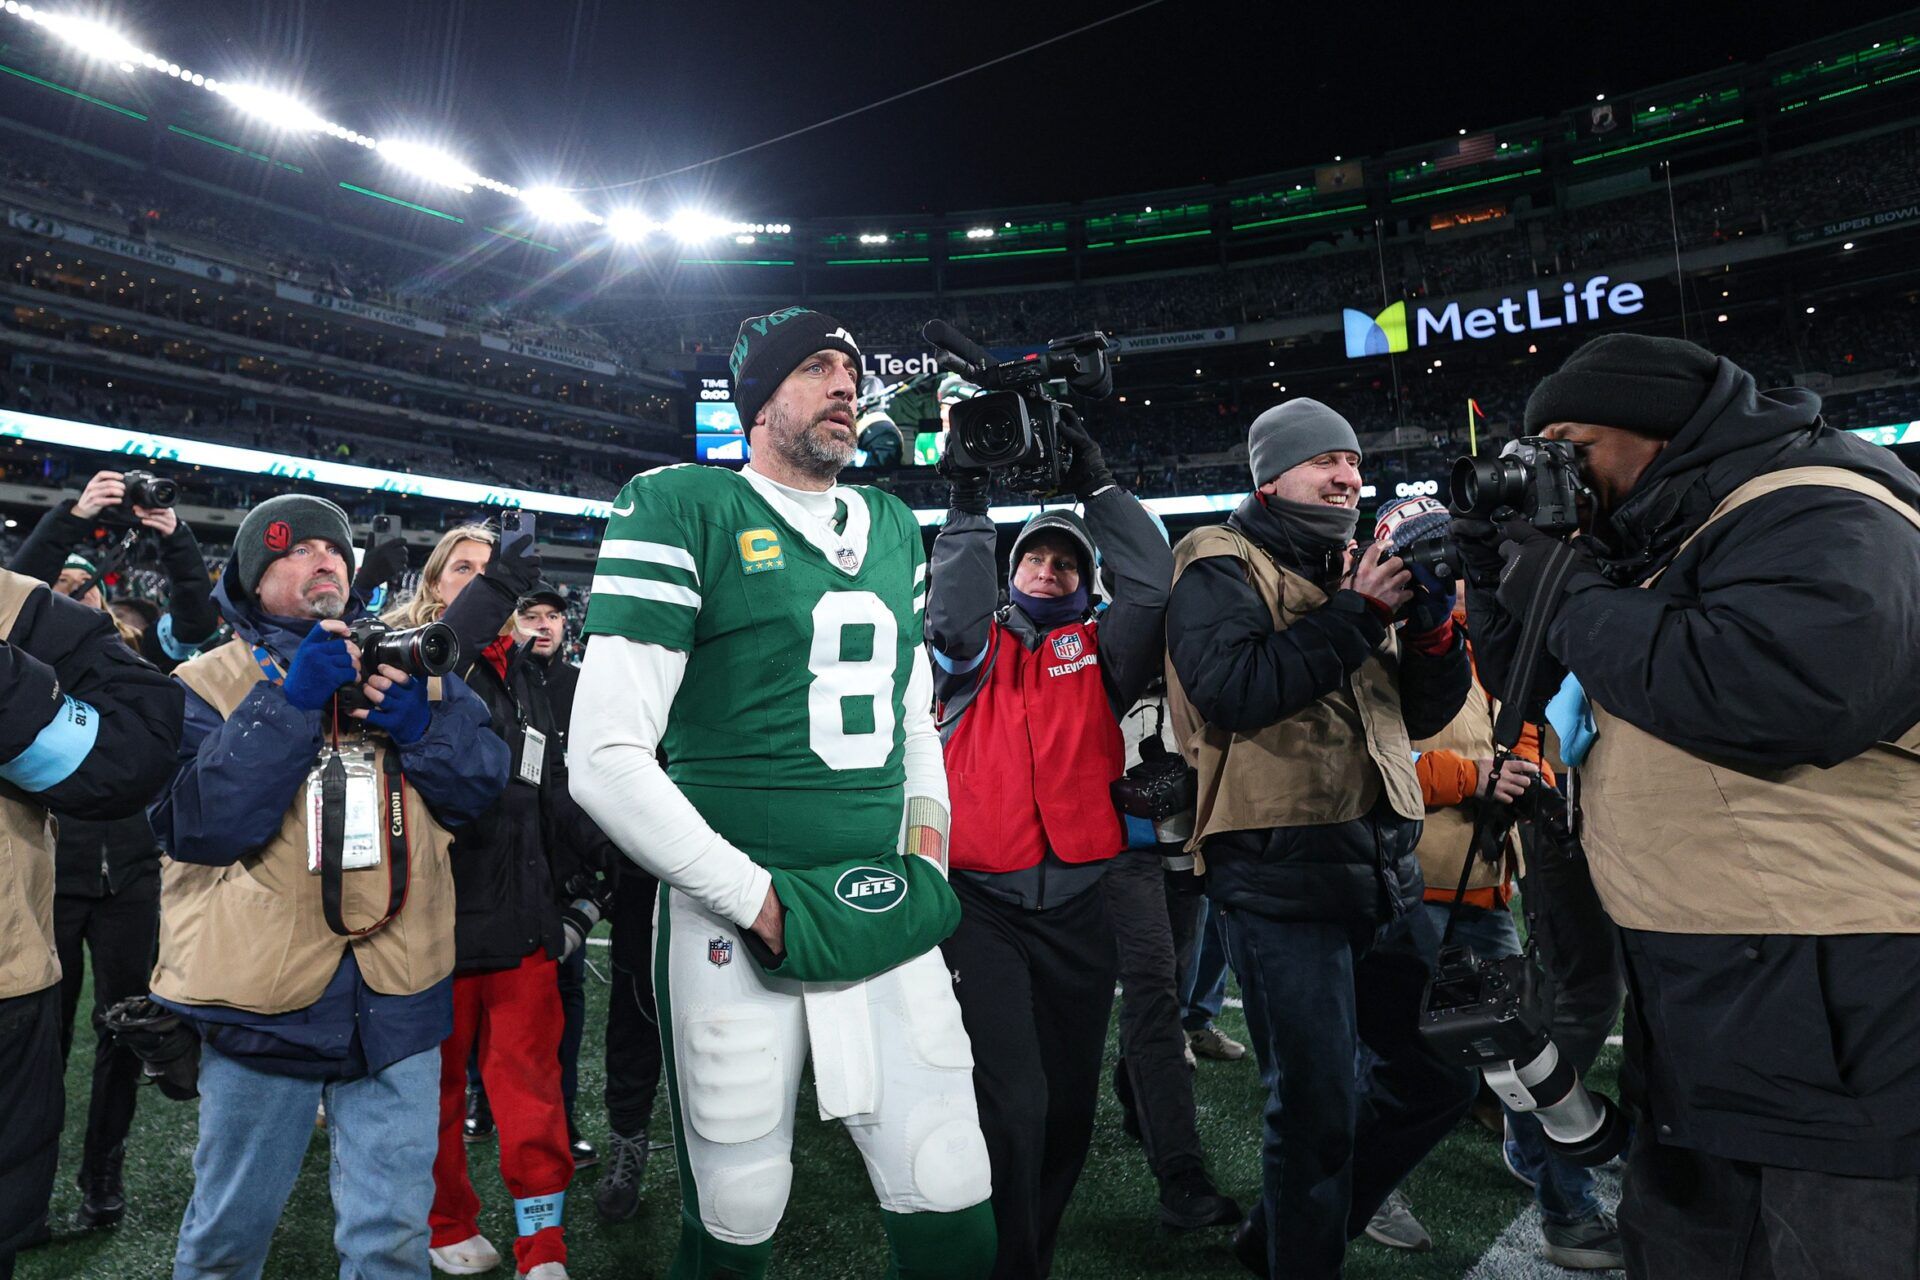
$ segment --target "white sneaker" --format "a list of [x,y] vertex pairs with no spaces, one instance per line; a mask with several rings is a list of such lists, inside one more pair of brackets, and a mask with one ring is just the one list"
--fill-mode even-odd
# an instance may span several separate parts
[[494,1269],[501,1262],[501,1256],[495,1247],[482,1235],[477,1234],[454,1245],[429,1249],[431,1263],[437,1269],[448,1274],[461,1275],[480,1274]]
[[536,1265],[531,1272],[517,1273],[517,1280],[570,1280],[564,1264],[557,1262],[547,1262]]

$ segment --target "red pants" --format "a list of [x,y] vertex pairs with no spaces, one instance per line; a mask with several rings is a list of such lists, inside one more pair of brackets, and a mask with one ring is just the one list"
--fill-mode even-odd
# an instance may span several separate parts
[[[481,1204],[470,1180],[463,1131],[468,1060],[477,1042],[480,1069],[497,1127],[501,1176],[515,1200],[564,1192],[572,1178],[573,1166],[561,1089],[559,1050],[563,1024],[555,961],[539,950],[510,970],[455,975],[453,986],[453,1033],[442,1045],[438,1149],[434,1166],[435,1195],[430,1214],[431,1246],[443,1248],[477,1235]],[[553,1224],[514,1241],[516,1269],[525,1274],[541,1263],[567,1261],[563,1227]]]

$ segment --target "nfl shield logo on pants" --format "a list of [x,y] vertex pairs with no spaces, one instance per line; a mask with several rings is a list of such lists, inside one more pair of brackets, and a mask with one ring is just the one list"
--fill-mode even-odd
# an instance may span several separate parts
[[721,937],[710,937],[708,943],[708,960],[717,967],[728,965],[732,958],[733,940]]
[[1084,646],[1083,637],[1078,633],[1070,633],[1054,637],[1051,642],[1055,654],[1061,661],[1072,661],[1082,654]]

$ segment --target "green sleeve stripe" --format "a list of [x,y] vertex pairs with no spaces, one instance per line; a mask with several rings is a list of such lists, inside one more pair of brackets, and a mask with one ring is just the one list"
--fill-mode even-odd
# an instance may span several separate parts
[[676,605],[697,611],[701,602],[700,594],[694,589],[678,584],[659,582],[619,575],[596,574],[591,586],[592,599],[621,597]]
[[673,583],[697,590],[698,574],[678,567],[648,562],[608,558],[603,555],[595,567],[596,577]]
[[697,566],[691,554],[682,547],[653,541],[609,538],[602,542],[599,554],[600,560],[618,559],[665,566],[683,570],[693,575],[695,582],[699,580]]

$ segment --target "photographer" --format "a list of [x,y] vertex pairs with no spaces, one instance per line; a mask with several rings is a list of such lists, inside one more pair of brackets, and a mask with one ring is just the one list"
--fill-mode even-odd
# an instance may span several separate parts
[[[1420,905],[1423,885],[1414,852],[1424,813],[1409,740],[1436,733],[1454,718],[1471,677],[1448,597],[1421,586],[1381,542],[1357,557],[1351,551],[1361,489],[1359,442],[1347,421],[1319,402],[1298,398],[1261,413],[1248,432],[1254,490],[1224,525],[1196,530],[1180,542],[1168,618],[1168,680],[1177,734],[1200,778],[1193,850],[1205,860],[1208,896],[1220,907],[1257,1057],[1268,1085],[1263,1200],[1236,1245],[1248,1264],[1276,1275],[1336,1276],[1346,1246],[1471,1102],[1473,1077],[1440,1061],[1420,1040],[1415,1024],[1439,937]],[[1366,1079],[1356,1082],[1355,1058],[1361,1040],[1373,1055]]]
[[[1535,606],[1558,609],[1545,636],[1548,657],[1573,675],[1551,711],[1575,775],[1581,833],[1599,898],[1620,928],[1634,1003],[1626,1049],[1645,1085],[1619,1220],[1630,1274],[1648,1277],[1699,1276],[1745,1253],[1745,1273],[1911,1278],[1920,1266],[1920,1061],[1908,1048],[1920,1035],[1911,976],[1920,962],[1913,903],[1920,892],[1920,849],[1912,825],[1920,783],[1920,690],[1910,666],[1920,647],[1920,483],[1888,453],[1824,425],[1814,393],[1797,387],[1762,393],[1745,370],[1686,341],[1612,334],[1587,343],[1535,390],[1526,407],[1526,431],[1573,447],[1586,494],[1582,535],[1563,542],[1521,521],[1456,520],[1491,685],[1505,686],[1521,619]],[[1537,703],[1560,682],[1558,668],[1525,695]]]
[[414,626],[443,621],[461,637],[461,672],[487,705],[492,730],[512,748],[511,782],[484,813],[454,831],[453,874],[458,903],[452,1032],[442,1046],[439,1143],[431,1221],[433,1258],[441,1269],[461,1273],[490,1269],[501,1256],[479,1229],[480,1201],[471,1181],[464,1141],[468,1062],[478,1048],[481,1076],[499,1133],[501,1174],[515,1205],[515,1269],[540,1280],[564,1280],[566,1255],[562,1208],[574,1168],[563,1096],[560,1054],[564,1028],[557,964],[569,951],[547,823],[551,789],[567,785],[559,766],[560,736],[541,661],[515,639],[516,605],[539,581],[531,518],[510,512],[503,533],[485,525],[461,525],[444,534],[427,560],[416,596],[387,614],[393,625]]
[[[975,1055],[974,1083],[991,1162],[998,1244],[996,1277],[1046,1276],[1059,1224],[1090,1142],[1117,961],[1100,878],[1126,841],[1109,790],[1125,764],[1118,718],[1138,699],[1159,666],[1170,556],[1164,537],[1136,498],[1115,485],[1097,446],[1072,417],[1059,430],[1074,455],[1065,486],[1083,502],[1086,518],[1056,508],[1033,517],[1017,536],[1005,571],[1008,602],[1003,605],[994,526],[988,514],[989,472],[955,470],[947,454],[953,506],[933,547],[927,620],[953,807],[952,883],[963,910],[959,929],[942,945]],[[1197,1166],[1162,1198],[1190,1227],[1215,1219],[1221,1199]],[[1095,621],[1096,543],[1105,546],[1114,581],[1112,605]]]
[[351,531],[344,511],[321,498],[286,494],[259,504],[240,523],[232,559],[214,594],[237,638],[182,665],[174,675],[189,691],[177,774],[151,817],[170,858],[162,872],[162,921],[153,997],[194,1025],[202,1040],[194,1190],[179,1233],[174,1274],[178,1279],[259,1274],[324,1100],[334,1161],[335,1237],[345,1272],[424,1277],[440,1043],[450,1029],[454,907],[448,828],[483,812],[507,783],[508,749],[487,727],[485,704],[455,676],[423,680],[389,664],[367,672],[347,631],[365,612],[349,590]]
[[517,620],[530,645],[530,676],[545,683],[559,737],[550,756],[561,773],[547,792],[556,885],[559,889],[567,940],[560,987],[566,1022],[562,1043],[563,1087],[576,1169],[590,1165],[598,1156],[578,1133],[574,1118],[579,1053],[585,1018],[585,936],[594,925],[588,906],[608,920],[612,934],[607,957],[612,970],[605,1041],[605,1099],[609,1128],[607,1165],[594,1192],[595,1207],[607,1221],[625,1221],[637,1212],[649,1151],[647,1133],[659,1087],[662,1062],[649,953],[657,880],[618,851],[572,798],[566,782],[567,742],[579,672],[566,658],[566,597],[543,582],[520,601]]
[[93,543],[95,531],[105,521],[109,528],[146,529],[156,533],[160,565],[169,582],[168,606],[156,625],[139,630],[137,652],[164,671],[170,671],[218,632],[221,621],[212,601],[212,583],[193,532],[171,507],[128,505],[126,474],[109,470],[95,473],[77,499],[64,501],[47,512],[22,544],[9,566],[14,571],[49,583],[66,595],[95,583],[85,603],[102,608],[95,564],[71,555],[76,546]]
[[[1462,875],[1473,852],[1477,821],[1488,804],[1511,805],[1527,796],[1532,786],[1554,787],[1554,770],[1542,757],[1540,726],[1524,724],[1511,758],[1498,759],[1494,734],[1497,706],[1475,671],[1465,704],[1444,730],[1413,743],[1426,816],[1416,852],[1425,882],[1425,910],[1441,935],[1453,917],[1453,939],[1477,959],[1495,959],[1523,954],[1512,906],[1514,883],[1522,868],[1520,829],[1510,831],[1496,862],[1477,858],[1461,889]],[[1493,1115],[1501,1117],[1507,1167],[1536,1191],[1546,1260],[1568,1269],[1616,1269],[1623,1265],[1615,1222],[1597,1203],[1592,1171],[1550,1149],[1534,1114],[1507,1112],[1494,1102]],[[1402,549],[1447,532],[1448,509],[1434,498],[1418,497],[1395,502],[1378,513],[1374,537]],[[1536,837],[1527,886],[1555,878],[1526,900],[1531,933],[1538,939],[1567,923],[1560,899],[1571,888],[1552,866],[1566,856]],[[1427,1249],[1432,1244],[1398,1191],[1368,1226],[1369,1236],[1392,1247]],[[1561,1049],[1582,1075],[1588,1072],[1620,1009],[1617,994],[1587,1035],[1560,1037]],[[1563,947],[1594,948],[1589,930],[1556,939]],[[1596,938],[1602,955],[1611,956],[1610,931]],[[1454,623],[1464,631],[1468,619],[1463,606],[1455,606]],[[1555,989],[1561,998],[1577,990],[1571,986]],[[1475,656],[1471,637],[1466,646],[1470,664]],[[1556,1027],[1563,1002],[1556,998]],[[1433,571],[1415,568],[1416,579]]]
[[0,782],[0,963],[0,1280],[12,1277],[16,1250],[46,1236],[46,1207],[52,1193],[65,1100],[59,1020],[63,974],[52,911],[56,873],[49,807],[93,813],[103,819],[134,815],[164,783],[180,734],[181,694],[175,685],[127,652],[106,616],[57,595],[26,576],[0,570]]

